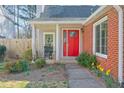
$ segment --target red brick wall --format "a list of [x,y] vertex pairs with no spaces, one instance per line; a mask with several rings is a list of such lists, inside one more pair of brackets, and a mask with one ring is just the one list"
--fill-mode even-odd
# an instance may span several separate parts
[[107,39],[108,49],[107,47],[108,51],[108,55],[107,59],[103,58],[97,56],[97,60],[99,61],[103,68],[104,67],[106,69],[111,69],[111,73],[115,79],[117,79],[118,73],[118,16],[116,10],[113,8],[110,9],[110,10],[106,12],[103,16],[99,17],[98,19],[91,23],[90,23],[84,27],[83,38],[83,51],[85,51],[91,54],[92,54],[93,40],[93,24],[100,19],[105,16],[108,16],[108,40]]
[[83,42],[82,45],[83,43],[83,51],[87,52],[91,54],[92,54],[92,46],[93,48],[92,43],[92,39],[93,35],[91,34],[93,34],[92,30],[93,26],[94,25],[90,24],[86,26],[85,27],[82,37],[83,35],[83,40],[82,38]]

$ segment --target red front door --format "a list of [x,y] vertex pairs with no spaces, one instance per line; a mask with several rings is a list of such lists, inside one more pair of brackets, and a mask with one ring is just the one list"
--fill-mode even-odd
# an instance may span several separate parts
[[63,33],[63,55],[66,56],[78,56],[79,52],[79,30],[64,30]]

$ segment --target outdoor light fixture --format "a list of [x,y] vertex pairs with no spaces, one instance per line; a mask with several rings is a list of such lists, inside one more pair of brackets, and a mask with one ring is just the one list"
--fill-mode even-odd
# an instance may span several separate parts
[[84,32],[84,25],[81,29],[82,32]]

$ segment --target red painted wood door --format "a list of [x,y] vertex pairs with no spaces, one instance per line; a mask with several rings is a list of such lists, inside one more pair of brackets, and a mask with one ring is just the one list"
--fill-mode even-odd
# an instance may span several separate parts
[[63,33],[63,39],[64,37],[63,42],[63,55],[66,56],[78,56],[79,54],[79,30],[64,30]]

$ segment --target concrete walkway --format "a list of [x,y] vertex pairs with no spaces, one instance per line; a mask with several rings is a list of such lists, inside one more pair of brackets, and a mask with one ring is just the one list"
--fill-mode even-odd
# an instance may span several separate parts
[[105,85],[99,80],[97,80],[95,76],[91,74],[88,70],[82,67],[77,64],[66,64],[66,69],[68,77],[69,82],[67,83],[69,83],[69,87],[72,88],[105,88]]

